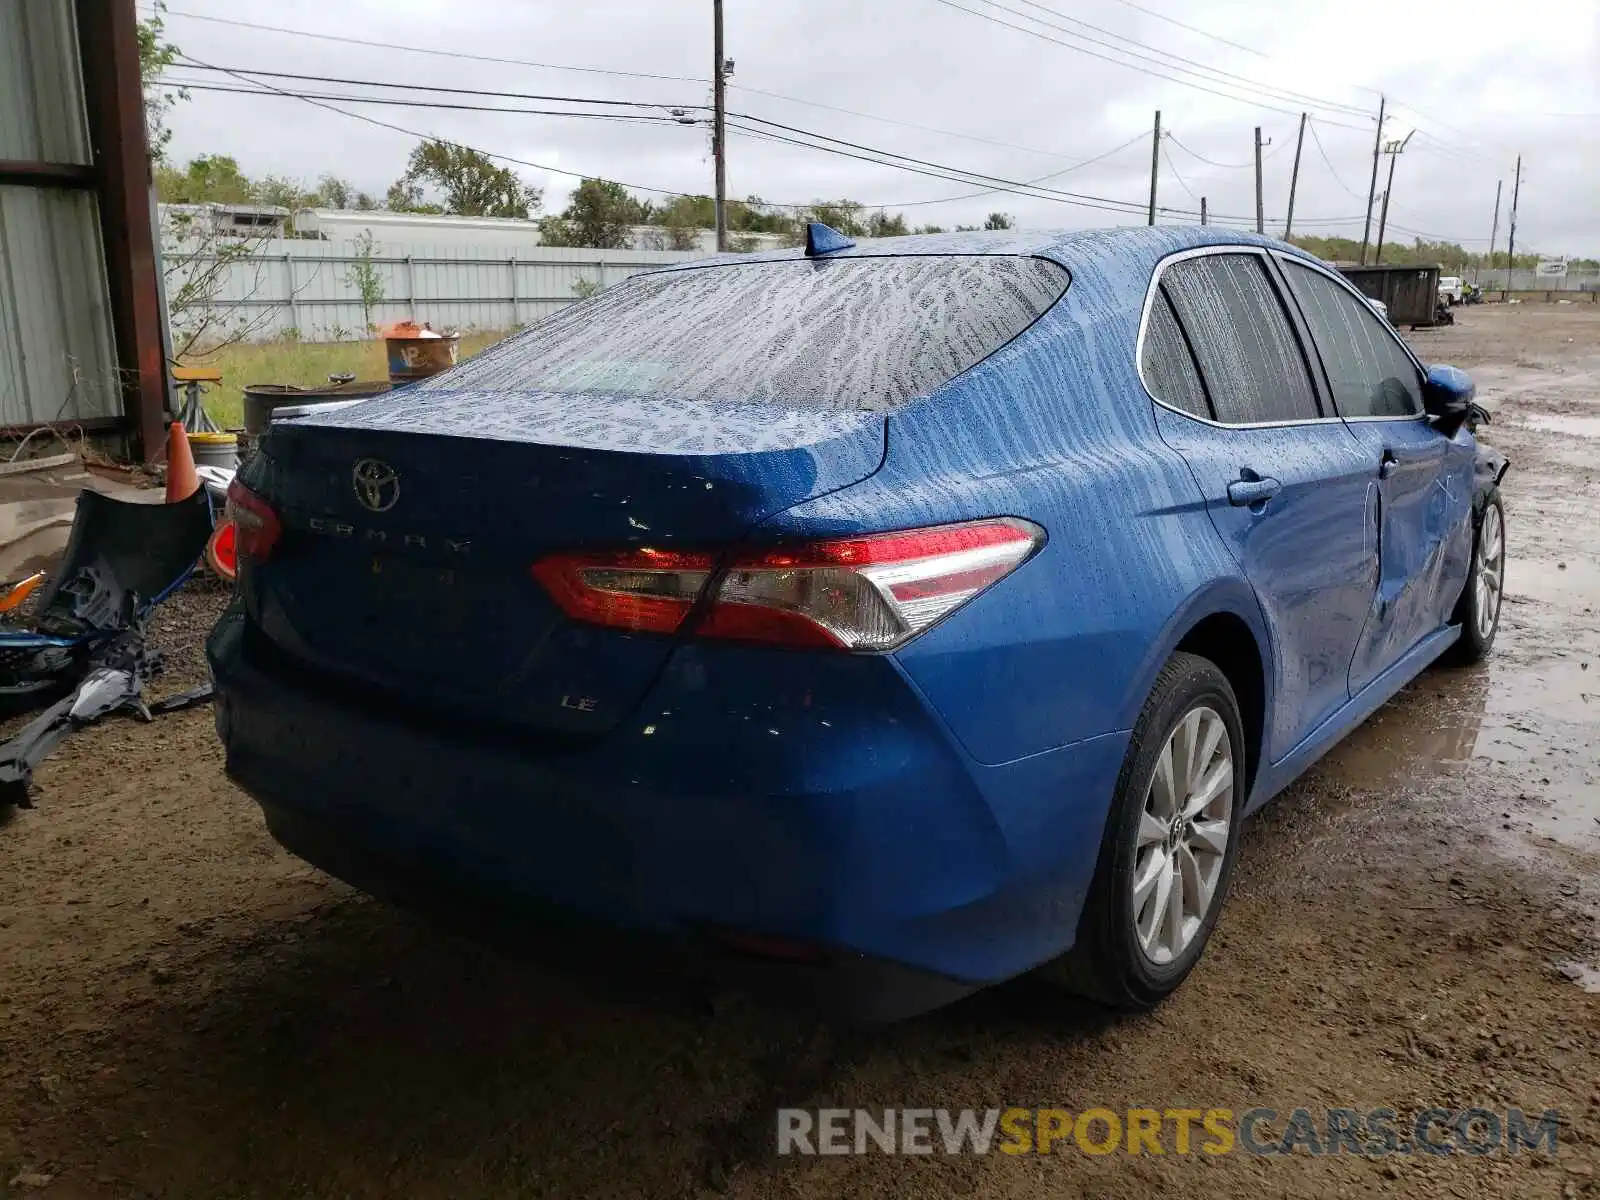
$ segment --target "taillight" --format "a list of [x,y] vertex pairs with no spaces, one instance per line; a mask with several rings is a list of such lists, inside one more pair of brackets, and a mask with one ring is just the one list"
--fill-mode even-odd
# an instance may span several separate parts
[[[1014,570],[1043,543],[1043,531],[1027,521],[1004,518],[891,533],[787,544],[764,550],[733,553],[717,578],[716,589],[692,633],[696,636],[847,650],[889,650],[903,644]],[[707,553],[643,550],[591,555],[562,555],[539,561],[533,571],[563,610],[574,618],[633,631],[676,632],[690,613],[715,570],[717,556]]]
[[281,523],[276,513],[266,501],[235,479],[229,486],[223,518],[235,526],[235,548],[238,561],[262,562],[269,558],[282,532]]
[[567,615],[590,622],[635,631],[675,633],[698,596],[711,572],[712,558],[707,554],[644,549],[613,553],[562,555],[539,560],[533,567],[533,573]]

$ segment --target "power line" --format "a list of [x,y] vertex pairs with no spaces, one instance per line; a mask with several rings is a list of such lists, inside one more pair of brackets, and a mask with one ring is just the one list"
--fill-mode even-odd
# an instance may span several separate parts
[[1365,201],[1363,196],[1346,185],[1334,167],[1321,142],[1317,130],[1317,121],[1313,119],[1306,122],[1312,134],[1313,140],[1319,154],[1337,185],[1354,199]]
[[1200,198],[1187,184],[1177,170],[1169,152],[1166,146],[1162,146],[1162,154],[1167,164],[1169,170],[1182,189],[1195,201],[1199,202]]
[[1209,32],[1133,2],[1133,0],[1114,0],[1126,7],[1214,41],[1262,58],[1271,57],[1259,50]]
[[[1011,180],[856,143],[747,114],[729,114],[739,121],[749,121],[768,128],[759,128],[736,123],[730,126],[744,135],[806,148],[957,183],[989,183],[987,193],[1002,192],[1128,215],[1144,212],[1144,206],[1136,202],[1042,187],[1037,183]],[[318,96],[299,93],[248,78],[243,72],[203,63],[253,86],[233,90],[251,94],[293,98],[354,119],[412,137],[431,140],[480,153],[491,158],[571,178],[584,178],[582,173],[476,148],[337,107]],[[358,103],[387,101],[428,108],[431,102],[340,96],[339,100]],[[674,197],[693,194],[618,181],[633,190]],[[672,119],[640,114],[597,114],[617,119],[660,122]],[[1251,218],[1230,214],[1217,214],[1218,224],[1248,224]],[[765,207],[805,210],[813,205],[765,201]],[[1357,218],[1306,219],[1305,225],[1317,225],[1361,219]],[[1142,139],[1143,134],[1096,157],[1104,158]],[[1190,210],[1163,208],[1162,213],[1190,217],[1198,215]],[[904,208],[911,204],[872,204],[871,208]],[[216,91],[223,85],[197,84],[188,86]],[[559,110],[556,115],[571,115],[570,110]],[[502,107],[491,111],[516,112]]]
[[[321,33],[168,9],[169,15],[285,35],[462,60],[634,78],[694,83],[704,86],[707,81],[700,78],[571,66],[476,54],[466,52]],[[938,128],[730,82],[729,87],[750,94],[879,122],[1055,159],[1067,157],[1058,151],[1048,151],[972,134]],[[687,108],[702,108],[707,106],[678,105]],[[532,96],[519,96],[516,98],[543,98]]]
[[[988,13],[966,7],[951,0],[933,0],[941,5],[1066,48],[1087,56],[1242,104],[1298,116],[1299,110],[1280,107],[1248,95],[1242,96],[1128,62],[1049,35],[1028,27],[1014,24]],[[1010,10],[1004,10],[1030,20],[1038,20]],[[996,0],[977,0],[980,2],[994,4]],[[1343,125],[1342,127],[1360,130],[1357,126]],[[1327,123],[1337,125],[1342,123],[1330,121]]]
[[570,109],[542,109],[496,106],[437,100],[433,101],[392,97],[357,96],[348,94],[300,92],[288,93],[259,86],[249,87],[162,78],[155,85],[176,90],[187,90],[296,99],[309,102],[332,101],[416,108],[595,119],[623,123],[669,125],[674,126],[699,124],[699,119],[640,113],[592,112]]
[[[1217,68],[1187,57],[1170,52],[1068,15],[1035,0],[1013,0],[1030,8],[1039,10],[1074,25],[1103,34],[1119,42],[1138,47],[1185,66],[1170,69],[1200,71],[1234,82],[1233,86],[1240,86],[1275,94],[1282,98],[1313,103],[1325,108],[1365,116],[1365,110],[1337,101],[1328,100],[1282,88]],[[997,8],[1084,39],[1102,45],[1108,44],[1080,34],[1075,34],[1034,17],[1029,17],[994,0],[978,0]],[[1114,50],[1150,61],[1156,61],[1123,49],[1119,46],[1111,45]]]
[[[1062,170],[1053,172],[1024,182],[1031,187],[1053,180],[1071,172],[1104,160],[1144,140],[1146,133],[1141,131],[1130,139],[1101,154],[1074,164]],[[978,198],[995,193],[996,189],[987,190],[936,199],[912,201],[890,206],[875,206],[902,208],[931,205]]]
[[[1076,201],[1091,201],[1098,204],[1129,205],[1133,211],[1143,211],[1143,206],[1135,202],[1121,201],[1106,197],[1029,185],[1024,182],[914,157],[896,152],[866,145],[742,113],[734,113],[729,115],[772,129],[876,156],[880,162],[885,159],[968,177],[964,182],[975,181],[997,185],[995,190],[1015,189],[1032,186],[1046,198],[1061,198]],[[880,165],[897,165],[894,161]]]
[[176,64],[200,70],[331,84],[463,95],[471,95],[521,100],[550,101],[647,108],[708,110],[709,106],[701,104],[682,104],[574,96],[557,94],[540,94],[338,77],[269,70],[250,67],[233,67],[213,66],[193,61]]
[[168,8],[164,14],[182,18],[261,31],[302,37],[325,41],[465,60],[570,72],[702,84],[708,81],[697,77],[671,75],[559,64],[446,50],[438,47],[425,47],[280,27]]
[[1189,155],[1203,163],[1215,167],[1225,169],[1253,169],[1253,161],[1240,164],[1220,162],[1206,157],[1191,149],[1171,133],[1167,131],[1165,138]]
[[[1088,208],[1127,213],[1142,211],[1137,203],[1077,193],[1057,193],[1053,189],[1030,191],[1025,183],[979,176],[975,173],[899,156],[885,157],[886,152],[856,152],[872,150],[868,147],[848,148],[849,142],[834,146],[820,145],[768,129],[760,129],[730,120],[729,129],[765,140],[793,145],[952,182],[970,184],[981,181],[991,183],[993,192],[1005,192],[1037,199],[1051,199]],[[905,205],[872,204],[870,208],[897,208]]]
[[[480,150],[426,132],[410,129],[345,109],[340,108],[319,98],[278,87],[272,84],[252,80],[244,73],[231,69],[201,62],[194,58],[195,63],[220,71],[253,86],[245,89],[227,89],[243,91],[258,95],[269,95],[298,99],[324,109],[379,127],[421,139],[439,141],[458,148],[472,150],[491,158],[572,178],[584,178],[583,173],[554,168],[548,165],[493,152]],[[963,178],[964,174],[934,173],[892,162],[880,157],[870,158],[845,152],[850,157],[855,157],[882,165],[892,166],[957,182],[972,183],[973,179]],[[675,197],[692,195],[683,192],[617,181],[634,190]],[[797,145],[811,145],[798,140],[760,131],[750,131],[760,136],[765,135],[770,140],[787,141]],[[768,207],[802,210],[809,208],[810,204],[789,204],[778,202],[765,202]],[[190,85],[205,90],[217,90],[220,85]],[[355,102],[363,102],[360,98],[340,97]],[[814,149],[827,149],[827,147],[810,146]],[[793,131],[804,134],[808,132],[797,129]],[[763,119],[751,117],[747,119],[759,121]],[[1102,205],[1089,205],[1093,207],[1105,207]],[[890,207],[875,205],[871,207]]]
[[[240,73],[224,68],[216,68],[248,84],[254,84],[273,93],[298,99],[317,107],[372,125],[422,140],[434,141],[459,149],[471,151],[495,159],[565,177],[582,179],[588,177],[581,173],[507,155],[482,150],[429,133],[407,128],[360,113],[350,111],[311,97],[297,94],[269,83],[259,83]],[[693,194],[609,179],[633,190],[674,197],[689,196]],[[196,63],[201,61],[185,55]],[[205,67],[215,65],[202,63]]]
[[839,106],[751,87],[730,81],[727,88],[745,93],[895,126],[1022,152],[1042,157],[1059,159],[1067,156],[1059,151],[1048,151],[977,135],[944,129]]
[[[1134,214],[1145,212],[1145,206],[1138,201],[1125,201],[1103,196],[1042,187],[1035,183],[1006,179],[967,169],[921,159],[742,114],[729,114],[741,121],[754,121],[769,128],[755,128],[749,125],[737,124],[729,126],[746,135],[925,175],[962,182],[979,181],[989,183],[993,192],[1008,192],[1028,198],[1049,200],[1084,207]],[[1217,222],[1252,225],[1255,218],[1241,214],[1223,214],[1215,214]],[[1174,208],[1160,208],[1161,213],[1188,217],[1198,217],[1197,211]],[[1361,217],[1308,219],[1307,224],[1323,224],[1332,221],[1359,221]],[[873,208],[905,208],[910,204],[869,204]]]

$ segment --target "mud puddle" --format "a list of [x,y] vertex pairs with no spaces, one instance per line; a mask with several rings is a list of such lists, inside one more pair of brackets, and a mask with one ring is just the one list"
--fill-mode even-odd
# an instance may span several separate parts
[[1553,433],[1595,439],[1600,439],[1600,416],[1589,416],[1558,414],[1535,414],[1525,418],[1526,422],[1534,428]]

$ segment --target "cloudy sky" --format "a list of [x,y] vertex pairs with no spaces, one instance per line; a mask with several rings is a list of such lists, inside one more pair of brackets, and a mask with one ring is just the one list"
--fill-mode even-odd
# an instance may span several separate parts
[[[1159,205],[1193,212],[1204,194],[1212,214],[1253,220],[1253,129],[1262,127],[1266,219],[1281,231],[1300,111],[1310,109],[1295,216],[1296,231],[1360,235],[1380,91],[1390,98],[1385,139],[1414,134],[1398,161],[1389,218],[1391,241],[1421,233],[1487,249],[1498,179],[1506,184],[1497,248],[1504,249],[1515,156],[1524,156],[1517,244],[1543,253],[1600,254],[1600,2],[1591,0],[850,0],[726,0],[727,53],[737,64],[727,104],[739,125],[877,158],[884,151],[924,162],[915,172],[733,130],[729,136],[729,194],[797,204],[841,196],[903,212],[915,224],[974,223],[999,208],[1026,226],[1067,228],[1132,223],[1148,198],[1153,111],[1163,112]],[[367,81],[687,106],[709,104],[712,0],[277,0],[269,7],[222,0],[171,0],[167,36],[194,60],[214,66]],[[705,130],[698,126],[340,103],[340,107],[410,131],[437,135],[530,165],[511,165],[558,210],[580,174],[671,192],[709,192],[712,170]],[[195,90],[173,115],[173,156],[231,153],[251,176],[274,174],[311,182],[330,170],[379,195],[401,171],[415,137],[290,99]],[[1032,194],[985,193],[964,171],[1112,201],[1111,209]],[[436,94],[427,99],[528,108],[602,106]],[[272,77],[273,88],[330,93],[372,89]],[[172,75],[242,88],[237,77],[189,68]],[[457,57],[330,40],[344,38],[448,51]],[[246,21],[297,31],[287,34],[200,18]]]

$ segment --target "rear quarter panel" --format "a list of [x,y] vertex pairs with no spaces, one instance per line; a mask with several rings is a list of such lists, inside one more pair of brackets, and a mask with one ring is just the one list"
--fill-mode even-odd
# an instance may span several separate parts
[[1047,529],[1047,546],[1014,574],[897,653],[898,663],[975,761],[1002,764],[1131,727],[1160,666],[1185,631],[1210,611],[1234,611],[1259,631],[1259,611],[1210,524],[1194,480],[1183,462],[1156,434],[1149,400],[1136,375],[1133,352],[1147,271],[1107,285],[1097,273],[1076,273],[1065,298],[1024,334],[932,397],[890,417],[886,465],[872,479],[789,510],[763,525],[760,536],[898,528],[995,515],[1024,516]]

